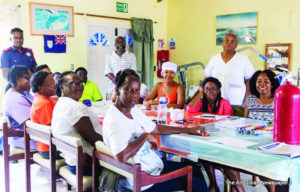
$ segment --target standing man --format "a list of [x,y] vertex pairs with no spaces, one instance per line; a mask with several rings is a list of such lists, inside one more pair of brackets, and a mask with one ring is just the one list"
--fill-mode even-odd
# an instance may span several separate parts
[[35,70],[37,64],[34,57],[32,50],[30,48],[26,48],[22,47],[23,43],[23,31],[19,28],[13,28],[10,33],[10,41],[12,42],[12,46],[4,50],[3,51],[1,57],[1,68],[3,77],[6,78],[6,75],[8,71],[12,66],[17,65],[24,65],[33,73]]
[[109,83],[106,95],[106,100],[110,100],[114,91],[115,87],[115,77],[118,71],[123,70],[128,68],[134,70],[136,70],[136,58],[134,54],[127,51],[126,50],[126,44],[124,38],[120,36],[116,38],[115,42],[115,46],[116,50],[114,51],[106,57],[105,70],[105,75],[111,80]]
[[234,32],[229,32],[224,36],[223,43],[223,52],[216,55],[211,58],[204,72],[206,77],[214,77],[218,79],[222,84],[222,97],[230,101],[230,103],[233,107],[234,115],[243,116],[242,106],[243,106],[245,98],[250,95],[249,81],[251,77],[255,71],[248,57],[234,50],[237,48],[238,42],[238,37]]

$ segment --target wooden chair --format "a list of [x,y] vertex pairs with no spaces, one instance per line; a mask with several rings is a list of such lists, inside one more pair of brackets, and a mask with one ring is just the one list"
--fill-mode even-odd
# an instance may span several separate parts
[[[12,161],[17,160],[24,159],[24,155],[25,153],[24,149],[16,148],[12,148],[11,150],[8,140],[9,137],[13,137],[17,136],[22,138],[24,134],[23,131],[17,131],[12,129],[11,126],[9,119],[5,116],[1,116],[3,117],[0,117],[0,127],[2,127],[3,131],[3,149],[4,169],[5,188],[5,192],[10,192],[10,171],[9,162]],[[32,156],[36,151],[30,151],[29,156],[30,160]]]
[[65,164],[65,160],[63,159],[59,159],[55,161],[55,158],[52,157],[55,156],[56,150],[52,142],[51,137],[52,139],[51,130],[51,126],[48,126],[35,123],[29,120],[28,119],[24,128],[25,146],[25,158],[26,180],[26,191],[29,192],[31,191],[31,184],[30,159],[29,152],[30,152],[29,148],[30,140],[33,140],[41,142],[45,144],[49,145],[50,149],[49,151],[50,155],[50,159],[46,159],[42,157],[39,153],[35,153],[33,156],[33,161],[43,167],[45,167],[50,170],[50,178],[51,192],[56,192],[56,171]]
[[76,192],[78,192],[91,191],[92,185],[92,176],[83,176],[83,168],[87,163],[87,159],[91,159],[91,157],[87,154],[83,152],[83,148],[81,140],[79,138],[68,136],[60,136],[59,138],[53,136],[52,139],[52,143],[56,146],[57,150],[61,151],[63,154],[76,158],[76,175],[75,175],[69,170],[67,166],[62,166],[64,167],[59,168],[59,175],[66,181],[68,186],[68,190],[72,190],[71,189],[72,186],[76,188]]
[[97,166],[96,159],[98,159],[101,167],[104,167],[121,175],[125,177],[133,180],[133,192],[141,192],[141,187],[153,184],[162,182],[183,176],[187,176],[187,186],[186,191],[191,192],[192,190],[192,166],[187,166],[181,169],[176,170],[162,175],[156,176],[151,176],[145,172],[141,171],[141,164],[134,164],[131,159],[126,163],[121,163],[115,159],[111,153],[109,148],[101,141],[97,141],[95,144],[97,148],[93,150],[93,191],[95,192],[98,188],[98,180],[95,178],[98,178],[97,171]]

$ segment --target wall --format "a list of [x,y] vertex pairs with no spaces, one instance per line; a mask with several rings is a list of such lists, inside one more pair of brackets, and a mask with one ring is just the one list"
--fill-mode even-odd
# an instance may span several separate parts
[[[228,0],[224,1],[218,0],[211,0],[207,1],[201,0],[173,0],[168,2],[168,28],[167,34],[168,38],[172,37],[176,38],[176,50],[171,50],[171,60],[180,65],[189,63],[199,61],[206,65],[209,61],[210,57],[222,51],[222,46],[216,46],[216,16],[220,15],[249,12],[258,12],[257,44],[250,46],[256,49],[261,53],[265,54],[265,44],[274,43],[292,43],[292,71],[295,76],[300,65],[300,58],[297,54],[300,50],[300,36],[296,33],[300,31],[300,25],[298,24],[300,17],[300,4],[298,0],[280,1],[282,0]],[[256,70],[264,69],[264,62],[250,51],[245,51],[242,53],[248,55]],[[199,80],[204,78],[202,71],[194,70],[189,73],[190,84],[198,84]]]
[[[20,22],[20,26],[18,26],[24,30],[24,46],[32,48],[38,64],[48,64],[53,71],[61,71],[70,70],[70,65],[74,63],[74,68],[87,65],[87,42],[86,26],[88,22],[97,23],[112,24],[130,26],[132,22],[126,21],[109,19],[74,15],[74,25],[75,37],[67,37],[67,53],[61,54],[44,53],[43,46],[43,36],[33,36],[30,34],[29,13],[29,0],[10,0],[9,2],[14,2],[22,7],[19,8]],[[154,35],[155,39],[160,38],[166,38],[167,12],[167,0],[157,4],[157,0],[35,0],[32,2],[55,4],[73,6],[74,8],[74,12],[78,12],[111,16],[130,18],[135,17],[151,19],[158,23],[154,25]],[[116,1],[120,2],[124,2],[128,3],[129,10],[128,13],[116,13]],[[154,46],[155,53],[157,46]],[[1,2],[7,2],[2,0]],[[0,90],[2,94],[4,92]]]

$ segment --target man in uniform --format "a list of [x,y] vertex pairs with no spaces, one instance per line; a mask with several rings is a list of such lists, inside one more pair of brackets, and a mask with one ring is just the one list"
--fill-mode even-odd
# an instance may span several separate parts
[[32,50],[29,48],[22,47],[23,43],[23,31],[19,28],[13,28],[10,33],[10,41],[12,42],[12,46],[4,50],[3,51],[1,57],[1,68],[3,77],[6,78],[6,75],[8,71],[12,66],[17,65],[25,65],[32,72],[34,72],[37,64],[34,57]]

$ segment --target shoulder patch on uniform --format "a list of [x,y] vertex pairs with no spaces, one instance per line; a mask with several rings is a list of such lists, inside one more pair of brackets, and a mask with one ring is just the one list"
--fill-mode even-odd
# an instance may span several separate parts
[[3,50],[5,51],[9,51],[13,49],[10,47],[6,49]]
[[26,51],[27,50],[31,51],[33,49],[29,48],[23,47]]

